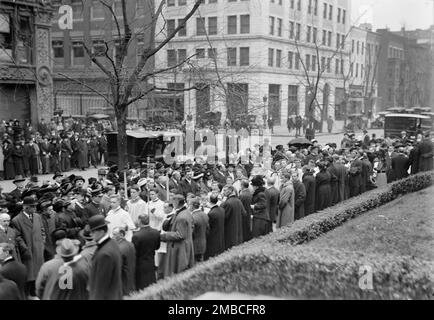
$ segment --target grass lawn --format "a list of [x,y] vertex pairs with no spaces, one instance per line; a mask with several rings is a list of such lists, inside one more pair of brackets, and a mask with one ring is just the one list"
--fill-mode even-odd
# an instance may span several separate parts
[[365,214],[353,220],[347,222],[343,225],[308,243],[304,246],[319,248],[333,248],[351,251],[359,251],[368,253],[387,254],[413,256],[417,258],[430,261],[434,261],[434,187],[433,187],[411,194],[406,195],[379,208]]

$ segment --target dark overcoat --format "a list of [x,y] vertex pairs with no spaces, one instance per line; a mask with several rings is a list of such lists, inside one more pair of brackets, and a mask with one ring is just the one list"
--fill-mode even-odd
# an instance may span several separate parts
[[141,290],[150,285],[156,282],[155,267],[155,251],[160,248],[160,233],[158,230],[154,229],[148,226],[142,228],[137,232],[135,232],[132,239],[132,243],[134,244],[136,253],[136,289]]
[[207,238],[207,244],[206,242],[207,247],[205,255],[205,259],[221,254],[225,249],[224,231],[225,217],[225,210],[219,206],[215,205],[208,214],[209,222],[209,232]]
[[315,177],[310,173],[308,174],[304,174],[303,177],[303,183],[305,187],[306,192],[305,207],[304,205],[305,216],[312,214],[315,212],[316,186]]
[[122,262],[121,253],[118,244],[112,239],[108,238],[98,245],[98,247],[93,257],[90,278],[90,292],[89,296],[90,300],[122,300],[122,278],[121,274],[122,270]]
[[419,165],[419,171],[421,172],[433,170],[433,165],[434,147],[432,141],[429,139],[425,139],[420,143],[419,148],[419,153],[418,151],[419,159],[418,163]]
[[3,147],[4,161],[4,176],[5,180],[13,179],[15,175],[13,151],[12,147],[8,146],[10,147],[4,148]]
[[331,203],[331,174],[327,171],[320,171],[316,176],[316,201],[315,203],[316,211],[319,211],[324,209],[330,207]]
[[392,159],[392,168],[394,176],[394,180],[400,180],[405,178],[408,177],[408,171],[410,164],[409,160],[404,154],[400,154],[393,158]]
[[243,205],[239,199],[234,195],[226,200],[222,205],[222,207],[225,211],[225,228],[224,226],[225,234],[225,250],[237,245],[241,244],[243,241],[243,231],[242,218],[246,213]]
[[251,231],[251,222],[252,224],[251,218],[252,214],[251,209],[252,195],[249,189],[245,189],[240,192],[239,197],[239,198],[243,205],[246,212],[246,213],[242,218],[243,239],[243,243],[244,242],[251,240],[252,236]]
[[29,219],[22,211],[12,221],[12,225],[18,232],[29,250],[30,259],[23,259],[22,262],[26,266],[27,270],[28,281],[35,281],[39,271],[44,261],[44,245],[45,231],[43,227],[42,219],[38,213],[33,214],[33,224]]
[[12,258],[9,260],[3,263],[0,269],[0,275],[7,279],[11,280],[15,282],[22,298],[26,299],[25,289],[25,285],[27,281],[27,271],[26,266]]
[[21,296],[18,288],[16,284],[11,280],[7,279],[0,275],[0,301],[13,300],[23,300]]
[[254,238],[262,236],[267,234],[272,231],[271,225],[271,221],[269,215],[269,211],[267,205],[267,198],[265,192],[265,187],[258,187],[253,194],[252,198],[253,212],[252,237]]
[[267,201],[267,207],[269,211],[269,216],[272,223],[274,223],[276,220],[278,213],[278,206],[279,202],[280,192],[278,189],[273,186],[270,188],[265,190],[265,194]]
[[295,202],[294,205],[294,219],[297,220],[301,219],[305,216],[304,203],[305,205],[306,195],[306,190],[305,186],[302,182],[298,181],[293,181],[294,193]]

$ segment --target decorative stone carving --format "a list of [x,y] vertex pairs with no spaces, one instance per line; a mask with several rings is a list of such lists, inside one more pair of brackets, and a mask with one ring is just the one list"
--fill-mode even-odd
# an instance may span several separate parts
[[49,35],[49,31],[48,29],[38,28],[36,38],[37,36],[37,43],[36,47],[37,55],[37,59],[36,63],[38,66],[41,65],[49,65],[50,63],[50,52]]
[[40,85],[45,86],[47,86],[51,84],[52,82],[52,78],[50,70],[48,66],[39,66],[37,70],[37,77],[40,84]]
[[35,81],[34,71],[27,67],[20,67],[8,65],[0,65],[0,80],[18,80],[16,79],[27,81]]

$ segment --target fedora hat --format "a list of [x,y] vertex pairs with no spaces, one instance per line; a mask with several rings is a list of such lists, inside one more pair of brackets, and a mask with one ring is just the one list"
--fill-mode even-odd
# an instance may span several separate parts
[[26,206],[36,206],[37,204],[36,200],[32,197],[28,196],[26,197],[24,197],[23,201],[23,205]]
[[31,176],[30,179],[30,181],[34,183],[38,183],[39,181],[38,177],[36,176]]
[[74,180],[74,183],[76,183],[76,182],[81,180],[82,181],[85,183],[87,181],[81,176],[76,176]]
[[26,180],[22,175],[17,175],[13,181],[13,183],[22,182]]
[[103,215],[96,215],[92,217],[91,217],[88,222],[89,223],[90,231],[92,232],[100,229],[108,225],[108,223]]
[[79,250],[79,246],[80,242],[77,240],[73,240],[66,238],[59,241],[60,242],[56,249],[56,253],[62,257],[67,258],[75,256],[78,252]]

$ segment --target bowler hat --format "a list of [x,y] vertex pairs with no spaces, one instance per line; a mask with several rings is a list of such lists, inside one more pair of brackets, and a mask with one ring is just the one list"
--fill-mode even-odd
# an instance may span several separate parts
[[63,177],[63,174],[60,172],[56,172],[54,176],[53,175],[53,180],[54,180],[58,177]]
[[99,169],[97,173],[99,175],[107,175],[107,171],[104,169]]
[[23,205],[28,206],[36,206],[37,204],[36,200],[32,197],[28,196],[26,197],[24,197],[23,201]]
[[31,176],[30,179],[30,181],[34,183],[38,183],[39,181],[37,176]]
[[108,225],[108,223],[103,215],[95,215],[90,218],[88,222],[89,223],[90,231],[92,232],[100,229]]
[[22,182],[26,180],[22,175],[17,175],[13,181],[13,183]]
[[59,256],[66,258],[75,256],[78,252],[79,250],[79,246],[80,242],[77,240],[73,240],[67,238],[60,240],[60,244],[57,246],[56,251]]

